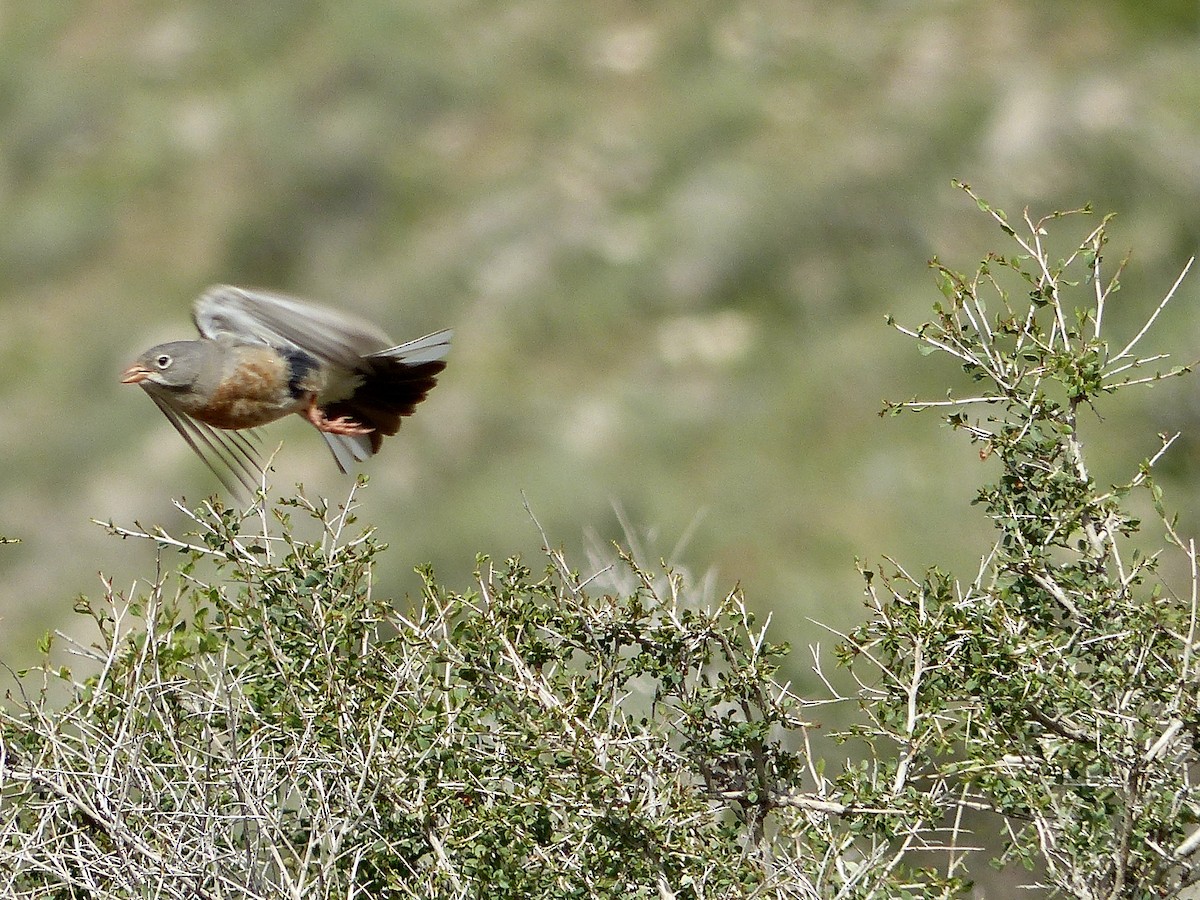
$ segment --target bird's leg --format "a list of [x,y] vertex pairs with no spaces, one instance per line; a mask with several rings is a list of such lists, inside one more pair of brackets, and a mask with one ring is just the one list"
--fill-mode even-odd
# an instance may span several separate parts
[[308,406],[302,411],[302,415],[320,431],[335,434],[357,436],[369,434],[375,431],[374,427],[367,426],[348,416],[342,416],[335,419],[330,419],[322,408],[317,405],[317,398],[315,393],[310,396]]

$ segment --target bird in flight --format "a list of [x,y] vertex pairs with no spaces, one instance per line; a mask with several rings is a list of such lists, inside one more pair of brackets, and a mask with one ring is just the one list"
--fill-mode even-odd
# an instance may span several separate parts
[[241,433],[294,413],[302,416],[320,431],[342,472],[378,453],[385,436],[392,436],[436,384],[436,376],[443,370],[453,331],[443,330],[397,345],[377,326],[347,314],[279,294],[222,285],[209,289],[194,302],[193,319],[201,339],[163,343],[144,351],[122,375],[121,382],[141,386],[191,448],[231,492],[254,491],[263,471],[254,443]]

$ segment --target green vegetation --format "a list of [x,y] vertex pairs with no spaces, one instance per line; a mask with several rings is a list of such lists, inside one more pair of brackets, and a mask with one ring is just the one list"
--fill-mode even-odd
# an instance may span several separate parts
[[[156,544],[162,569],[147,589],[78,603],[96,635],[84,643],[61,635],[43,642],[46,664],[15,676],[0,717],[0,893],[14,897],[340,898],[345,897],[679,898],[970,897],[988,859],[1008,878],[997,897],[1023,884],[1033,895],[1109,898],[1175,897],[1200,879],[1200,791],[1196,786],[1195,712],[1200,696],[1194,669],[1200,582],[1194,542],[1182,536],[1153,474],[1172,436],[1121,485],[1102,487],[1080,421],[1115,395],[1187,370],[1162,368],[1163,355],[1145,351],[1174,287],[1129,336],[1112,340],[1108,314],[1120,284],[1105,268],[1106,219],[1057,256],[1062,214],[1016,222],[977,199],[1014,245],[967,276],[933,263],[944,297],[930,323],[899,331],[963,368],[972,390],[889,405],[891,413],[935,408],[976,446],[989,478],[975,496],[996,537],[969,583],[935,566],[915,575],[897,561],[864,569],[868,618],[843,637],[837,653],[854,687],[840,688],[818,653],[813,680],[821,689],[803,695],[779,682],[786,654],[734,591],[716,600],[684,572],[624,553],[585,575],[547,542],[545,571],[480,556],[471,589],[456,592],[426,568],[418,608],[402,611],[374,588],[383,545],[356,522],[357,494],[337,509],[298,497],[240,512],[211,502],[189,512],[190,535],[109,525],[111,532]],[[1176,593],[1162,571],[1180,562],[1186,588]],[[850,724],[823,738],[834,706]]]
[[[115,383],[130,356],[156,341],[189,335],[189,301],[209,283],[239,281],[351,308],[401,337],[451,325],[458,335],[444,380],[388,451],[363,469],[373,480],[362,511],[400,556],[378,571],[380,590],[397,597],[420,590],[412,567],[427,560],[464,592],[474,552],[536,554],[539,537],[519,508],[523,491],[549,533],[578,556],[584,529],[622,540],[615,501],[641,536],[653,529],[665,554],[690,530],[678,563],[714,568],[718,581],[741,581],[751,603],[797,645],[810,642],[809,618],[846,630],[857,621],[855,557],[889,551],[917,566],[973,567],[988,524],[966,500],[979,480],[976,454],[920,419],[874,420],[882,398],[943,390],[947,376],[879,323],[885,312],[915,322],[928,306],[928,257],[969,268],[988,228],[946,188],[962,175],[1006,208],[1063,209],[1085,197],[1119,214],[1120,244],[1138,247],[1112,325],[1129,328],[1145,297],[1161,295],[1200,237],[1194,9],[1180,2],[1076,4],[739,0],[633,3],[500,2],[178,0],[172,3],[8,3],[0,16],[0,450],[0,532],[25,539],[0,555],[0,654],[20,661],[46,627],[71,628],[68,597],[97,590],[97,569],[125,586],[154,563],[152,548],[113,543],[87,522],[93,517],[188,527],[170,498],[202,499],[218,487],[141,395]],[[1110,398],[1099,477],[1115,481],[1151,451],[1155,431],[1184,432],[1159,473],[1193,532],[1200,521],[1196,404],[1185,385]],[[265,431],[266,446],[281,442],[275,487],[304,483],[312,496],[344,497],[348,486],[300,419]],[[1200,345],[1190,281],[1159,332],[1161,345],[1187,361]],[[786,676],[816,687],[798,664]]]

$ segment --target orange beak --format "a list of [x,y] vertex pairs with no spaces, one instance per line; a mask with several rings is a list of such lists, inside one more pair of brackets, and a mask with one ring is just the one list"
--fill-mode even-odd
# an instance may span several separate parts
[[121,377],[120,382],[126,384],[136,384],[141,382],[150,376],[151,372],[143,366],[136,364],[128,368]]

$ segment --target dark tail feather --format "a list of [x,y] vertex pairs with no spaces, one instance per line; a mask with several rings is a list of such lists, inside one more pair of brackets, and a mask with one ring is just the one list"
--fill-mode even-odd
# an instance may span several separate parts
[[325,411],[331,417],[347,416],[375,429],[372,438],[373,449],[376,453],[383,436],[396,434],[402,419],[412,414],[416,407],[436,384],[436,375],[446,367],[442,361],[424,363],[414,366],[387,359],[372,359],[370,370],[366,375],[362,384],[351,397],[328,406]]
[[437,376],[446,366],[444,359],[449,350],[452,331],[445,330],[363,357],[364,381],[350,398],[328,405],[324,411],[332,418],[346,416],[376,430],[368,435],[372,454],[378,452],[384,437],[397,433],[403,418],[409,416],[437,383]]

